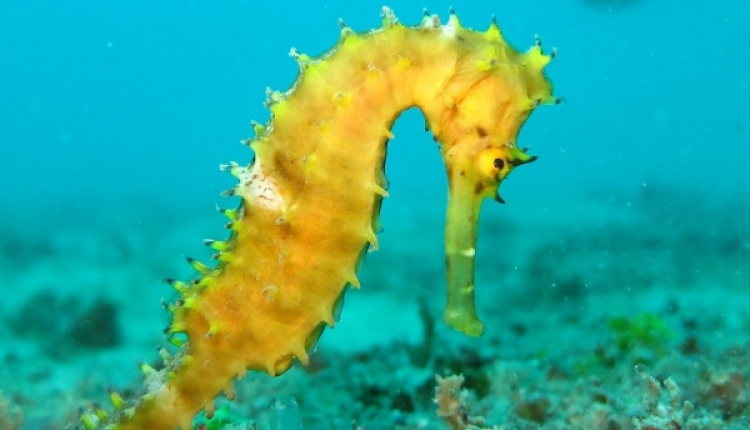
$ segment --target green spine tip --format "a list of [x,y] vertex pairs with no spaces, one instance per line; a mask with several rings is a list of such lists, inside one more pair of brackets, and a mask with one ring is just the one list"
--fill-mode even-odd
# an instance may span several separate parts
[[110,388],[108,388],[108,392],[110,401],[116,411],[119,411],[123,409],[125,405],[125,402],[123,398],[115,391]]
[[[212,258],[217,261],[225,263],[231,264],[236,262],[236,259],[234,255],[230,252],[222,252],[215,254]],[[208,278],[203,278],[206,279]]]
[[160,304],[163,308],[171,313],[173,313],[175,309],[175,305],[168,302],[164,299],[162,297]]
[[270,107],[274,104],[279,103],[277,102],[283,101],[284,97],[283,93],[279,91],[273,90],[268,86],[266,89],[266,94],[267,98],[264,104],[266,107]]
[[104,421],[108,418],[108,414],[98,403],[94,403],[93,405],[93,409],[94,413],[99,421]]
[[211,277],[203,277],[199,280],[196,280],[196,292],[198,293],[202,292],[205,288],[215,283],[215,278]]
[[[256,138],[261,136],[265,134],[266,132],[266,127],[260,123],[256,121],[252,121],[251,124],[253,128]],[[247,139],[245,143],[249,146],[251,143],[251,139]]]
[[185,327],[184,323],[178,322],[174,322],[176,323],[173,323],[165,329],[165,332],[169,334],[179,333],[184,332],[186,327]]
[[353,34],[355,32],[340,18],[338,19],[338,23],[340,30],[340,37],[341,39],[345,39],[349,36]]
[[94,430],[96,427],[98,423],[98,419],[93,415],[88,412],[83,412],[82,410],[81,416],[80,418],[83,425],[86,430]]
[[393,26],[398,25],[398,19],[392,9],[385,6],[383,6],[381,10],[382,24],[383,28],[389,28]]
[[227,171],[234,177],[238,179],[245,169],[237,163],[232,161],[228,164],[222,164],[218,167],[222,171]]
[[289,55],[297,61],[300,69],[305,69],[309,65],[312,60],[310,56],[305,54],[300,53],[297,49],[293,47],[289,50]]
[[205,336],[207,337],[205,338],[210,338],[216,335],[219,331],[219,326],[215,323],[211,323],[213,324],[210,324],[209,328]]
[[166,348],[159,346],[161,347],[157,347],[157,349],[158,353],[162,360],[165,365],[169,363],[171,357],[169,353]]
[[141,371],[144,375],[144,376],[148,377],[157,373],[157,372],[154,368],[142,361],[138,362],[138,366]]
[[229,219],[233,221],[238,219],[238,210],[234,209],[228,209],[222,208],[217,205],[216,210],[225,216]]
[[213,271],[214,270],[210,267],[190,257],[185,257],[187,262],[197,271],[202,275],[207,275]]
[[490,25],[485,34],[488,39],[497,42],[502,42],[502,31],[499,27],[495,15],[493,15],[491,21]]
[[180,348],[184,346],[186,344],[186,340],[182,338],[175,336],[169,336],[167,339],[168,342],[176,347]]
[[170,278],[165,278],[163,281],[168,284],[178,292],[178,293],[183,294],[187,291],[188,286],[186,283]]
[[185,308],[191,310],[196,308],[196,305],[197,301],[195,297],[190,297],[183,299],[181,302],[181,306]]
[[221,252],[221,251],[225,251],[228,250],[229,246],[229,242],[225,241],[219,241],[211,239],[204,239],[204,245],[211,248]]

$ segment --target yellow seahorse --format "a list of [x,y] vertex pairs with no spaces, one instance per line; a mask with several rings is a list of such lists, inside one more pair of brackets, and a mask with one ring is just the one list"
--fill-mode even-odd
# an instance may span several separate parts
[[266,126],[256,125],[256,137],[245,142],[255,151],[255,160],[246,168],[233,163],[224,167],[240,180],[237,186],[224,194],[242,197],[239,209],[222,211],[229,217],[230,238],[206,243],[218,251],[216,268],[189,260],[201,276],[191,283],[169,281],[181,296],[170,308],[174,318],[166,331],[180,352],[171,357],[164,351],[165,367],[159,371],[141,363],[146,381],[142,395],[130,404],[112,392],[113,413],[98,407],[81,415],[85,429],[189,429],[194,415],[203,408],[209,416],[213,413],[213,398],[223,391],[232,399],[232,381],[249,370],[262,370],[275,377],[287,370],[295,359],[307,364],[308,352],[326,325],[334,325],[334,311],[347,286],[360,287],[355,271],[367,248],[376,248],[381,200],[387,195],[383,168],[391,126],[402,111],[414,106],[420,108],[441,149],[450,185],[445,235],[448,295],[444,318],[448,325],[474,337],[484,332],[474,308],[474,256],[480,205],[485,198],[496,198],[499,185],[515,167],[536,159],[515,146],[519,128],[539,104],[556,102],[542,70],[553,56],[543,54],[539,43],[521,54],[505,43],[495,21],[482,33],[462,27],[453,10],[446,24],[427,12],[419,26],[403,27],[389,9],[383,8],[383,27],[366,33],[356,33],[341,22],[341,38],[333,49],[315,59],[292,51],[300,66],[299,76],[289,91],[268,93],[271,118]]

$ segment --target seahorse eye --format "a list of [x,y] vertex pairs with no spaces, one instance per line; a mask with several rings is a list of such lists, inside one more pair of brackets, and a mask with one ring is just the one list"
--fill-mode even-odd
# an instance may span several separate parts
[[481,152],[477,157],[475,163],[476,168],[481,177],[483,182],[490,184],[500,182],[509,172],[513,166],[509,160],[507,152],[501,148],[490,148]]

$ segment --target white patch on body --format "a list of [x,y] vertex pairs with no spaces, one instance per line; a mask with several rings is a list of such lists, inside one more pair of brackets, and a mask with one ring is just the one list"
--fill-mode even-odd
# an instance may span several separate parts
[[281,210],[284,206],[284,202],[283,198],[279,192],[278,186],[263,172],[261,165],[260,160],[256,159],[252,166],[241,173],[239,178],[240,182],[239,190],[241,195],[248,201],[255,202],[262,207],[271,210]]
[[455,38],[457,30],[457,23],[455,19],[449,19],[447,23],[442,26],[442,31],[443,35],[449,38]]

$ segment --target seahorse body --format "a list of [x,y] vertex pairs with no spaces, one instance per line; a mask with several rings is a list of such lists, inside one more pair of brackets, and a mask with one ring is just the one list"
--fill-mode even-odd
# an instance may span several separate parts
[[191,261],[202,276],[192,283],[170,282],[182,296],[172,307],[173,321],[167,330],[176,344],[187,338],[176,357],[167,358],[164,370],[157,371],[142,364],[146,379],[144,394],[130,406],[113,392],[114,414],[99,409],[82,415],[86,429],[189,429],[194,415],[203,408],[211,415],[214,397],[223,390],[232,398],[231,382],[249,369],[277,375],[288,369],[295,357],[303,364],[324,326],[334,324],[334,308],[348,285],[360,287],[355,272],[365,250],[377,247],[378,215],[382,198],[387,195],[383,167],[391,126],[401,111],[417,105],[440,145],[450,183],[446,231],[446,253],[448,292],[445,320],[451,326],[472,336],[484,331],[474,311],[474,249],[480,204],[485,197],[495,198],[499,184],[514,167],[535,159],[515,146],[519,129],[537,104],[555,102],[542,70],[552,57],[543,54],[538,44],[522,55],[505,43],[495,22],[483,34],[462,27],[454,13],[443,26],[436,16],[426,15],[420,26],[405,27],[384,7],[382,28],[366,33],[355,33],[343,24],[341,38],[332,50],[316,59],[292,52],[299,62],[301,71],[293,87],[285,93],[270,92],[268,104],[273,115],[266,126],[256,125],[256,137],[247,141],[255,152],[255,161],[245,168],[234,164],[227,167],[240,181],[228,194],[242,197],[240,208],[229,211],[231,238],[207,243],[219,251],[216,269]]

